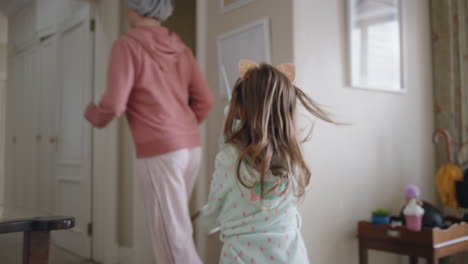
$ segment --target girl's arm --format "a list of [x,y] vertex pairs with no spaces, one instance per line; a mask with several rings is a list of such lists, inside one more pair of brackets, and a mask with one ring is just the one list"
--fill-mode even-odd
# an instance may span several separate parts
[[112,49],[107,78],[107,89],[98,105],[91,103],[87,108],[85,114],[85,118],[93,125],[98,128],[103,128],[115,118],[121,115],[126,109],[126,107],[131,90],[134,84],[136,63],[129,44],[123,39],[119,39],[114,44]]
[[204,232],[213,233],[219,225],[218,218],[225,204],[229,189],[233,187],[233,165],[235,161],[233,158],[230,150],[231,146],[226,146],[217,155],[215,163],[215,171],[214,171],[210,187],[209,201],[200,211],[198,216],[196,216],[200,222],[200,224]]

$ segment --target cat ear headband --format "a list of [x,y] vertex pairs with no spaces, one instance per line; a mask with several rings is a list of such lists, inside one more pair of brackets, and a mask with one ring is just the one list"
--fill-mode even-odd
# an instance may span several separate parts
[[[286,64],[281,64],[276,67],[279,71],[285,75],[291,82],[292,84],[295,80],[296,74],[295,65],[290,63],[284,63]],[[259,66],[258,64],[249,60],[242,59],[239,63],[239,74],[242,81],[245,77],[247,72],[252,69],[258,68]]]

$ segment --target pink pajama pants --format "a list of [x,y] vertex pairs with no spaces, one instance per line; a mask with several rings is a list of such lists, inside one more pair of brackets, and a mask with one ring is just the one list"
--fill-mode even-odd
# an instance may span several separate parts
[[184,149],[150,158],[138,159],[138,176],[140,184],[140,190],[142,194],[146,211],[146,215],[152,242],[152,246],[155,260],[157,264],[200,264],[202,263],[196,251],[193,239],[193,231],[189,213],[188,202],[200,168],[201,162],[201,147],[192,149]]

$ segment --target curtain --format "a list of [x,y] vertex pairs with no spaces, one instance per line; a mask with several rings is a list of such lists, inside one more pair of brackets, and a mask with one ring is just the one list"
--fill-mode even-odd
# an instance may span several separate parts
[[[450,131],[453,139],[454,150],[458,153],[463,143],[468,141],[468,27],[468,0],[431,0],[431,18],[433,66],[435,105],[435,120],[437,128],[444,128]],[[440,165],[446,162],[446,156],[443,144],[439,144],[437,151],[437,163]]]

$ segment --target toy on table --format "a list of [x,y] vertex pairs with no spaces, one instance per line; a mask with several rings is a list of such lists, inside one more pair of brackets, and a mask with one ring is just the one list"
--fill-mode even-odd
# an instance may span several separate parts
[[404,213],[403,211],[412,199],[417,199],[417,204],[421,206],[424,210],[424,214],[422,220],[422,227],[434,228],[436,227],[441,228],[445,228],[446,226],[444,222],[444,218],[441,212],[434,206],[428,202],[421,199],[420,198],[421,193],[419,187],[415,185],[407,185],[404,190],[405,198],[406,198],[406,202],[402,209],[400,213],[400,218],[402,219],[404,224],[406,224]]
[[389,224],[390,222],[390,216],[389,212],[385,209],[384,208],[380,208],[372,212],[372,224],[377,225],[385,224]]
[[444,136],[446,143],[447,164],[442,165],[438,172],[436,176],[436,186],[441,200],[444,206],[455,208],[459,208],[459,204],[456,195],[455,182],[463,179],[462,171],[455,163],[453,157],[453,151],[452,142],[450,134],[447,130],[443,129],[437,129],[433,135],[433,140],[434,144],[438,144],[438,140],[440,133]]
[[409,201],[409,202],[406,206],[403,212],[405,216],[406,227],[411,230],[416,231],[420,231],[422,228],[422,223],[424,212],[424,210],[421,205],[418,204],[418,200],[414,198]]

